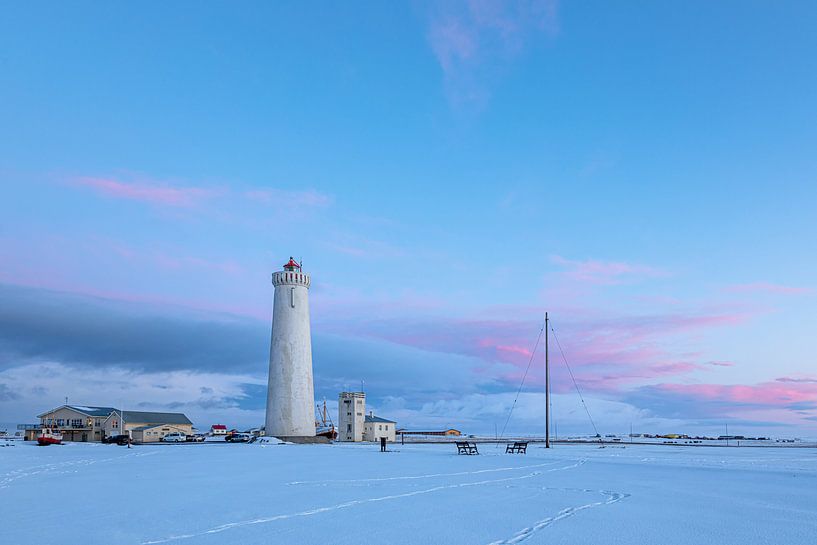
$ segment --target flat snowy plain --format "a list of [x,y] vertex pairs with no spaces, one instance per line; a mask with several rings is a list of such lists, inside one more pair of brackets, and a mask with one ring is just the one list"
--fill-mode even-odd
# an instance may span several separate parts
[[817,450],[800,448],[732,448],[712,447],[559,445],[549,451],[534,443],[525,455],[504,455],[504,446],[480,445],[480,456],[457,456],[454,445],[390,445],[388,454],[369,444],[302,445],[194,444],[123,447],[80,443],[46,447],[18,442],[13,447],[0,448],[0,542],[10,545],[85,544],[375,544],[497,544],[502,543],[595,544],[817,544]]

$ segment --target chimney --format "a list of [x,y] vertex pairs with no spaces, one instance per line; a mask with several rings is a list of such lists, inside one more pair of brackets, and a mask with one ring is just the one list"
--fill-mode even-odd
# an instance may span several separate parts
[[373,412],[374,411],[370,410],[370,414],[369,416],[373,418]]

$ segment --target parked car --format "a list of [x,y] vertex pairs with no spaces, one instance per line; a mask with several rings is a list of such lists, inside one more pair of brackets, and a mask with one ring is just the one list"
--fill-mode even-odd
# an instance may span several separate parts
[[129,439],[129,435],[125,434],[120,434],[116,435],[106,436],[101,442],[108,444],[116,444],[121,446],[123,445],[127,445]]
[[189,442],[202,442],[206,439],[204,434],[193,434],[191,435],[187,435],[186,437],[186,441]]
[[250,434],[244,433],[232,433],[225,436],[225,441],[230,442],[249,442],[252,437]]
[[166,442],[186,442],[187,438],[186,434],[179,432],[172,432],[161,438],[161,441]]

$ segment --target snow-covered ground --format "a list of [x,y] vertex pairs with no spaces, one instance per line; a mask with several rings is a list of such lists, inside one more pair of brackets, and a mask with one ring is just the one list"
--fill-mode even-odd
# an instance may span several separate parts
[[125,447],[86,443],[42,448],[18,441],[14,447],[0,448],[0,542],[12,545],[35,544],[334,544],[383,543],[460,544],[518,543],[579,544],[808,544],[817,542],[817,450],[798,448],[732,448],[708,447],[563,445],[550,450],[532,444],[527,455],[504,455],[504,447],[480,445],[481,456],[457,456],[454,445],[391,445],[388,454],[371,444],[343,445],[190,444]]

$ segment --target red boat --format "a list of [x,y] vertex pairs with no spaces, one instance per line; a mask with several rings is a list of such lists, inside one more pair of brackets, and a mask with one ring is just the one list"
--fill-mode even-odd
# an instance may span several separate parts
[[62,444],[62,435],[58,431],[47,428],[43,428],[41,434],[37,438],[37,442],[39,446],[46,446],[54,444]]

